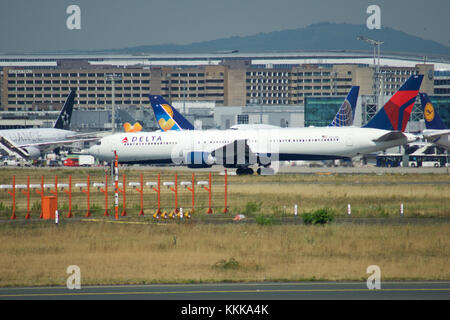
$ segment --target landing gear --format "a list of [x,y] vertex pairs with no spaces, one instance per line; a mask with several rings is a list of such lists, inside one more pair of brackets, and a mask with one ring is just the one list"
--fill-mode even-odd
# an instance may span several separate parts
[[237,168],[236,173],[238,175],[252,175],[254,174],[254,170],[252,168],[244,167],[245,168],[239,167],[241,168]]

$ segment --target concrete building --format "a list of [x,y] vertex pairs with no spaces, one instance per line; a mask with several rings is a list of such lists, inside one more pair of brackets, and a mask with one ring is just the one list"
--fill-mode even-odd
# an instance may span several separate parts
[[[373,57],[369,54],[343,53],[296,53],[253,54],[249,53],[172,55],[132,55],[0,56],[1,111],[26,112],[45,110],[50,112],[59,110],[71,88],[77,88],[75,110],[109,111],[114,98],[117,110],[132,109],[142,113],[149,110],[148,94],[161,94],[181,111],[189,105],[185,113],[190,121],[203,128],[225,128],[240,123],[263,123],[284,126],[300,126],[314,124],[307,121],[313,101],[324,101],[323,107],[330,109],[330,102],[333,107],[327,114],[335,114],[334,108],[339,105],[352,85],[360,85],[359,114],[362,125],[378,110],[374,97],[374,72]],[[440,98],[439,105],[442,110],[450,110],[445,98],[450,96],[450,63],[429,60],[425,65],[420,58],[395,56],[382,56],[380,63],[380,92],[383,97],[380,101],[385,101],[413,74],[425,74],[421,91]],[[112,97],[112,83],[106,79],[109,74],[119,75],[120,79],[115,81],[115,93]],[[421,111],[416,107],[412,119],[421,120]],[[228,112],[219,112],[220,107],[239,107]],[[320,107],[315,113],[326,113]],[[220,114],[225,120],[216,118],[216,113]],[[284,116],[291,113],[300,116]],[[98,127],[98,121],[90,126]],[[149,115],[142,115],[148,119]]]

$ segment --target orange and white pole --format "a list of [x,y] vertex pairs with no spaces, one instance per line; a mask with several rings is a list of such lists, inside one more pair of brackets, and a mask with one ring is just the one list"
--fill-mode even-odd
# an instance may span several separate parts
[[26,195],[27,197],[27,212],[25,218],[25,219],[29,219],[31,218],[30,213],[30,176],[27,176],[27,189],[26,191],[22,190],[22,193]]
[[118,175],[118,156],[116,151],[114,151],[115,160],[114,163],[114,170],[115,190],[115,204],[114,202],[115,210],[115,219],[118,220],[119,218],[119,198]]

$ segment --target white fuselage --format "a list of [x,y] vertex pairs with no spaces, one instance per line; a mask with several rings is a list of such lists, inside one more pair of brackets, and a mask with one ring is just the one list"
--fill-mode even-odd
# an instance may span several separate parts
[[114,151],[116,151],[120,162],[137,163],[141,162],[156,163],[179,163],[190,152],[199,152],[210,153],[227,145],[237,140],[246,140],[252,152],[258,154],[270,154],[272,161],[299,160],[320,160],[346,158],[369,153],[404,144],[417,139],[412,136],[406,135],[398,139],[380,142],[373,141],[390,132],[385,130],[367,128],[345,127],[320,127],[316,128],[282,128],[238,130],[199,130],[155,132],[121,133],[105,137],[96,145],[90,148],[90,154],[103,161],[110,161],[114,159]]
[[63,140],[70,136],[77,134],[73,131],[51,128],[31,128],[29,129],[16,129],[0,130],[0,136],[5,137],[14,143],[18,146],[24,146]]
[[0,137],[4,137],[17,147],[26,150],[28,154],[27,156],[32,159],[39,158],[42,152],[56,147],[58,143],[76,134],[75,132],[67,130],[52,128],[32,128],[28,129],[16,129],[0,130]]

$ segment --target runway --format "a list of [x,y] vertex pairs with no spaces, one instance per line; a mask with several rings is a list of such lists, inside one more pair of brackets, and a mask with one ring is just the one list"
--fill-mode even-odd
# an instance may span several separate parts
[[35,287],[13,288],[0,288],[0,300],[130,300],[182,300],[186,301],[205,300],[245,301],[282,300],[450,300],[450,281],[422,281],[400,282],[385,282],[381,281],[381,289],[369,290],[365,282],[297,282],[285,283],[281,282],[245,283],[184,284],[131,285],[113,286],[83,286],[79,289],[70,290],[65,287]]

